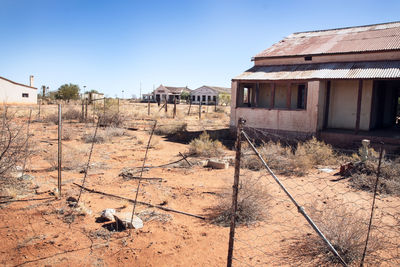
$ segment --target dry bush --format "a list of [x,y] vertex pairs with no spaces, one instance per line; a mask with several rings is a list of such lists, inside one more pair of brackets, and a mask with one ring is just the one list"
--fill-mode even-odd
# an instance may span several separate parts
[[193,156],[211,157],[215,157],[222,156],[224,153],[223,146],[221,142],[217,140],[211,140],[209,135],[205,132],[204,132],[199,136],[200,137],[193,140],[189,143],[189,154]]
[[331,146],[327,144],[322,141],[318,141],[314,136],[313,138],[303,143],[299,143],[297,147],[296,154],[298,150],[302,150],[301,154],[307,156],[313,165],[324,165],[324,166],[328,165],[337,164],[338,162],[337,157],[334,152]]
[[106,112],[106,114],[100,112],[99,115],[99,124],[102,126],[106,126],[111,127],[109,126],[115,127],[119,127],[123,126],[124,122],[125,122],[125,118],[119,113]]
[[84,143],[106,143],[104,142],[108,141],[108,137],[106,135],[104,131],[97,131],[96,135],[95,137],[93,133],[85,133],[82,137],[82,141],[83,139]]
[[63,128],[62,133],[62,140],[67,141],[71,140],[73,135],[73,130],[70,128]]
[[57,125],[58,125],[58,113],[50,113],[52,114],[47,114],[43,119],[43,121],[49,123],[53,123]]
[[174,123],[170,123],[162,125],[158,125],[155,130],[154,133],[157,135],[170,135],[179,133],[184,132],[186,132],[187,128],[187,123],[183,122],[172,122]]
[[[257,148],[263,158],[271,169],[280,174],[293,175],[301,176],[305,175],[312,166],[311,162],[303,147],[298,148],[293,154],[292,148],[288,146],[284,146],[278,142],[276,143],[271,141],[267,143],[264,143]],[[243,155],[241,163],[242,167],[253,170],[259,170],[265,167],[249,146],[246,143],[243,147]]]
[[[315,223],[346,263],[353,264],[361,259],[364,248],[368,228],[369,216],[365,213],[357,212],[351,207],[342,203],[330,203],[324,206],[315,204],[306,210]],[[306,265],[325,266],[339,265],[339,261],[336,256],[332,253],[324,241],[318,235],[314,234],[306,234],[297,239],[285,249],[287,253],[295,258],[297,263],[301,263]],[[383,240],[379,240],[378,236],[372,228],[368,245],[367,256],[367,260],[372,261],[378,257],[377,252],[382,248]]]
[[[348,175],[351,177],[349,179],[351,186],[357,189],[366,191],[373,192],[375,187],[377,170],[378,166],[378,162],[372,158],[364,163],[356,163],[355,165]],[[400,196],[400,158],[396,158],[398,159],[392,161],[388,160],[384,160],[381,166],[381,170],[379,182],[377,190],[381,193],[393,195]]]
[[[238,204],[236,222],[239,225],[248,225],[265,219],[268,214],[268,210],[271,198],[265,187],[259,184],[255,179],[245,178],[239,183]],[[232,194],[231,190],[227,190],[222,193],[220,198],[215,206],[208,209],[209,213],[207,216],[211,223],[223,226],[229,226],[231,219],[232,209],[231,211],[232,203]]]
[[81,111],[78,110],[74,108],[69,108],[64,112],[63,112],[62,116],[63,120],[76,120],[80,121],[82,118],[82,116]]
[[[86,156],[88,151],[84,148],[80,148],[78,149],[67,146],[63,146],[62,153],[62,170],[75,170],[83,168],[85,164],[82,158]],[[58,167],[58,152],[57,147],[52,147],[51,149],[45,152],[45,159],[50,165],[49,171],[56,170]]]
[[125,130],[121,128],[111,127],[107,127],[105,130],[105,136],[109,138],[114,137],[118,137],[123,136],[127,133],[126,132]]
[[14,118],[14,114],[9,114],[7,107],[4,107],[2,118],[2,123],[0,135],[0,180],[4,180],[11,179],[10,174],[11,172],[16,171],[16,167],[23,165],[32,152],[29,145],[29,140],[26,133],[26,126],[22,124],[17,123]]

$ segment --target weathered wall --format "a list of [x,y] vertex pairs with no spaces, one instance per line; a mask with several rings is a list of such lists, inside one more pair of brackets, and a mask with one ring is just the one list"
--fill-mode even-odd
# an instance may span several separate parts
[[237,82],[233,81],[232,84],[231,118],[230,125],[235,127],[239,117],[246,119],[246,126],[250,127],[268,129],[280,131],[285,131],[309,133],[315,133],[317,128],[317,121],[319,81],[314,81],[308,82],[307,105],[306,110],[292,110],[278,109],[254,108],[236,107],[236,98]]
[[335,55],[326,55],[312,56],[312,61],[305,61],[304,56],[295,57],[277,58],[255,59],[254,66],[269,65],[277,65],[300,64],[322,63],[327,62],[344,62],[367,61],[390,60],[400,60],[400,54],[397,50],[396,52],[362,53]]
[[[1,103],[12,104],[37,104],[37,90],[34,88],[20,84],[18,84],[2,79],[0,79],[0,101]],[[22,97],[22,94],[28,94],[28,97]]]
[[[357,109],[358,92],[359,80],[346,80],[342,81],[336,80],[331,82],[331,87],[328,122],[328,128],[355,129]],[[363,84],[360,118],[360,130],[369,130],[372,93],[372,80],[365,80]]]

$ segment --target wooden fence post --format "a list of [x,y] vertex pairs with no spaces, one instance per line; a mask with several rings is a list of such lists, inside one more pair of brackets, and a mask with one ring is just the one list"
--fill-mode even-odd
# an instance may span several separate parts
[[244,120],[241,118],[239,118],[237,128],[237,133],[235,146],[236,150],[235,165],[234,179],[232,199],[231,216],[230,228],[229,241],[228,252],[227,263],[227,267],[232,267],[233,252],[234,240],[237,208],[238,189],[239,183],[240,170],[241,150],[241,136],[243,128]]
[[202,105],[202,101],[200,101],[199,106],[199,121],[201,119],[201,115]]
[[87,122],[88,110],[88,99],[86,99],[85,102],[85,122]]
[[174,120],[176,116],[176,98],[174,98],[174,104],[173,115]]
[[148,101],[148,116],[150,116],[150,98]]
[[165,111],[167,114],[167,97],[165,100]]
[[190,98],[189,103],[188,115],[190,115],[191,105],[192,105],[192,101]]

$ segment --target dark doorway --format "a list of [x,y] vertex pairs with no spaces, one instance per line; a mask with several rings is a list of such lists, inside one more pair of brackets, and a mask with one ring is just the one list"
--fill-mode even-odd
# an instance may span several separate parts
[[379,80],[375,81],[374,80],[371,113],[371,129],[382,129],[387,128],[400,129],[400,81],[397,80],[395,81],[390,80],[386,81]]

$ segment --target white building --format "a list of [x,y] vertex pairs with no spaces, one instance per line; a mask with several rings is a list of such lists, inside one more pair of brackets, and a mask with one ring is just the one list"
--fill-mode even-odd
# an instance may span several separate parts
[[196,89],[191,92],[191,100],[193,104],[199,104],[200,102],[203,104],[215,104],[217,101],[217,105],[220,104],[220,96],[224,94],[229,96],[231,92],[231,88],[220,87],[212,86],[203,86]]
[[190,94],[191,90],[187,87],[176,87],[166,86],[160,85],[153,93],[155,101],[158,102],[164,102],[166,99],[169,103],[173,103],[175,98],[177,101],[177,103],[180,103],[182,93],[186,92],[184,93]]
[[34,76],[30,75],[30,86],[26,85],[15,82],[0,76],[0,99],[1,103],[8,104],[8,105],[15,104],[37,104],[37,88],[34,87]]

